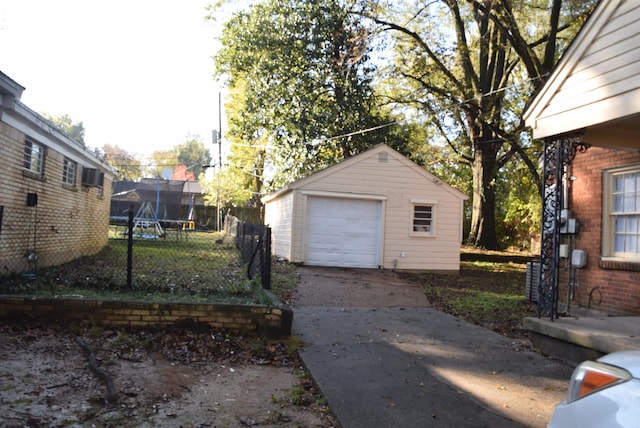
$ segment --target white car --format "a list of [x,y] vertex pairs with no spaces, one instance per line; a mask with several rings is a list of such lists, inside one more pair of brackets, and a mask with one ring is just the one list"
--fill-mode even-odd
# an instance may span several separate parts
[[616,352],[606,355],[596,361],[586,361],[577,366],[572,375],[569,385],[566,400],[557,405],[548,428],[597,427],[640,427],[640,350]]

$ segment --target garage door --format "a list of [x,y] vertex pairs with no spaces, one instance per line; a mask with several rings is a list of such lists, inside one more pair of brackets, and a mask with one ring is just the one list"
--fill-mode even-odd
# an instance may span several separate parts
[[305,264],[323,266],[356,267],[377,268],[379,264],[379,249],[380,243],[382,202],[378,201],[309,196],[307,202],[307,215],[305,253]]

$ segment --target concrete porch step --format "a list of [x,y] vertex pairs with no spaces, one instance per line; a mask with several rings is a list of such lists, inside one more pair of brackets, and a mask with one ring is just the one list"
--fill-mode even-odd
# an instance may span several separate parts
[[548,318],[527,317],[523,321],[524,328],[529,331],[529,336],[534,346],[544,353],[572,363],[577,363],[589,359],[593,360],[612,352],[623,350],[640,349],[640,317],[623,317],[590,316],[586,317],[562,317],[552,321]]

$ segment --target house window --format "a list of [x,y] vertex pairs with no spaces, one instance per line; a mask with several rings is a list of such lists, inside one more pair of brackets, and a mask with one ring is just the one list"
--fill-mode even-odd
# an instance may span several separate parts
[[76,184],[76,179],[77,163],[67,158],[64,158],[63,169],[63,183],[73,186]]
[[27,170],[33,173],[38,175],[42,175],[43,170],[44,158],[44,146],[29,140],[25,140],[24,156],[23,167]]
[[433,203],[415,202],[412,205],[412,214],[411,223],[412,229],[410,234],[413,236],[434,236],[435,234],[434,222],[435,216],[435,206]]
[[603,212],[603,248],[604,252],[603,256],[607,256],[619,258],[640,260],[640,164],[630,168],[606,171],[604,176],[605,190],[605,204]]

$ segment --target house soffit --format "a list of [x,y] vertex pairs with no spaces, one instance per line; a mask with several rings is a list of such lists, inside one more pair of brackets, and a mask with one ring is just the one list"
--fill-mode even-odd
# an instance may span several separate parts
[[595,146],[618,149],[633,149],[640,150],[640,114],[630,115],[630,116],[587,128],[583,139],[585,143]]

